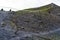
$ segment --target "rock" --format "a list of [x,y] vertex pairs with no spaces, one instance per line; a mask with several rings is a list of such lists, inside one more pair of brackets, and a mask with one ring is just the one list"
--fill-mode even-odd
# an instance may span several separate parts
[[0,40],[8,40],[12,38],[14,35],[15,37],[14,32],[5,30],[4,29],[0,29]]

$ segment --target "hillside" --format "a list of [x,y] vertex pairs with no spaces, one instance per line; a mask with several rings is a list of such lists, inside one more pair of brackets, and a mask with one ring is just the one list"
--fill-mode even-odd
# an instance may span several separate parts
[[[30,31],[33,32],[31,31],[36,32],[43,32],[53,30],[59,28],[60,24],[59,26],[60,22],[59,20],[60,20],[59,14],[58,16],[59,11],[58,7],[59,9],[60,7],[52,3],[52,4],[47,5],[42,7],[36,8],[27,9],[19,11],[16,12],[14,17],[12,18],[13,20],[12,21],[16,24],[18,28],[21,28],[18,30],[25,30],[23,31],[27,30],[25,31]],[[55,12],[55,13],[54,14],[54,12]],[[57,12],[57,13],[56,14],[56,12]],[[24,29],[21,29],[22,28]],[[43,29],[44,29],[44,30],[43,31]]]
[[[42,35],[44,35],[54,33],[58,31],[59,31],[60,27],[60,7],[52,3],[51,4],[44,6],[36,8],[32,8],[18,11],[17,10],[12,18],[12,22],[17,26],[17,31],[16,32],[20,31],[18,30],[27,32],[40,33]],[[60,34],[59,33],[59,35],[60,35]],[[54,39],[54,36],[53,37]]]
[[26,9],[17,11],[10,11],[12,10],[8,11],[0,10],[0,40],[60,40],[60,6],[58,6],[55,4],[52,3],[41,7],[33,8]]

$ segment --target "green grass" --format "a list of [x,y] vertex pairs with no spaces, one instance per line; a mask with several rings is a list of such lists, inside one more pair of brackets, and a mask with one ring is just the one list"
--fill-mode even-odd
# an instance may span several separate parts
[[51,5],[48,5],[44,6],[35,8],[31,8],[22,10],[16,11],[16,14],[19,14],[17,15],[21,14],[32,13],[36,13],[40,12],[41,13],[45,13],[47,15],[46,13],[48,13],[52,7]]
[[27,11],[37,11],[44,12],[48,12],[50,8],[51,10],[52,6],[51,5],[47,5],[45,6],[44,6],[36,8],[24,9]]

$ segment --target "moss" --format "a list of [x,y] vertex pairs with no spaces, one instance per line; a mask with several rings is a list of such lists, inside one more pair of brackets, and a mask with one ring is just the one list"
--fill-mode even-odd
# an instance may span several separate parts
[[44,6],[35,8],[25,9],[27,11],[33,11],[31,12],[35,11],[46,12],[50,11],[48,10],[52,8],[52,6],[48,5]]
[[60,35],[56,34],[53,34],[51,38],[53,40],[60,40]]
[[10,22],[11,26],[15,26],[15,25],[11,20]]
[[12,27],[13,30],[15,27],[16,31],[18,28],[14,22],[10,21],[10,24]]
[[31,8],[23,10],[16,11],[16,14],[20,15],[18,14],[24,14],[34,12],[39,12],[40,11],[42,13],[48,13],[49,11],[52,7],[51,5],[48,5],[44,6],[35,8]]

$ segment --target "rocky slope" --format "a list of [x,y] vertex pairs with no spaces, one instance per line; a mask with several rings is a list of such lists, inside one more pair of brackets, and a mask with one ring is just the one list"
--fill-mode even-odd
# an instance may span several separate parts
[[11,11],[2,11],[1,9],[0,14],[0,40],[59,40],[60,38],[60,7],[52,3],[51,4],[44,6],[36,8],[32,8],[18,11],[14,11],[16,12],[9,10]]
[[[17,11],[12,19],[12,20],[16,25],[18,28],[18,30],[22,30],[32,32],[39,32],[37,33],[42,32],[48,32],[48,31],[60,28],[59,25],[60,27],[59,23],[60,25],[60,18],[58,14],[59,13],[59,9],[60,7],[55,5],[56,4],[49,4],[49,5],[41,7],[42,8],[36,8],[23,10],[21,11]],[[36,10],[35,11],[35,9],[36,9]],[[39,9],[40,9],[40,10],[39,11]],[[55,12],[55,13],[54,14],[54,12]],[[56,12],[57,12],[57,13],[56,14]],[[43,31],[43,29],[44,29],[44,30]]]

